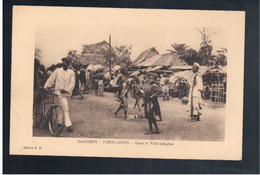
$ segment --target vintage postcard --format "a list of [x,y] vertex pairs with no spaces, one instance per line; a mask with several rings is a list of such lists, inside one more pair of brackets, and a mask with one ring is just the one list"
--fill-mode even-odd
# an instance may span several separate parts
[[10,155],[19,155],[81,156],[86,157],[113,157],[136,158],[181,159],[212,160],[242,160],[244,56],[245,12],[239,11],[164,10],[160,9],[133,9],[66,7],[13,6],[12,52],[10,146]]

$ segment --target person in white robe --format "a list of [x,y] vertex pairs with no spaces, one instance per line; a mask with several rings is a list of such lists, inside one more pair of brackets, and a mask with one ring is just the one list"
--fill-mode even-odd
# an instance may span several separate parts
[[202,109],[201,106],[201,92],[203,91],[203,87],[202,78],[201,74],[198,72],[200,64],[199,66],[199,64],[195,62],[193,66],[192,70],[194,74],[192,78],[192,82],[190,86],[189,95],[188,110],[188,116],[192,117],[191,118],[191,121],[194,122],[200,121],[200,114],[201,116],[200,110]]

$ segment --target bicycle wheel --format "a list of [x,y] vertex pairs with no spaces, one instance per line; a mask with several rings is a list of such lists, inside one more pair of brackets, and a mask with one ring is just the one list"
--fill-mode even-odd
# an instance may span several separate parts
[[57,105],[54,105],[50,108],[52,108],[49,114],[50,115],[49,118],[49,129],[52,135],[57,137],[58,136],[59,136],[64,128],[65,125],[65,121],[64,112],[61,106]]

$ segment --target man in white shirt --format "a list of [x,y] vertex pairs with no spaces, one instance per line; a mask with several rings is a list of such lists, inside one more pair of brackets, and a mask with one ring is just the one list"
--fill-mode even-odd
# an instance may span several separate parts
[[[70,69],[68,69],[68,67],[71,61],[69,58],[62,58],[63,63],[63,67],[61,68],[56,69],[48,79],[45,84],[44,87],[46,89],[52,87],[55,83],[55,95],[58,97],[60,105],[61,105],[64,111],[65,117],[65,126],[67,127],[67,131],[69,132],[73,132],[72,124],[69,115],[68,100],[69,100],[72,94],[72,91],[75,85],[75,76],[74,72]],[[58,121],[61,122],[63,121]]]
[[198,71],[199,69],[199,64],[195,62],[193,66],[192,70],[194,74],[192,78],[192,83],[190,87],[189,95],[188,110],[188,114],[191,118],[192,123],[193,122],[200,121],[200,117],[201,113],[198,111],[203,108],[201,108],[201,93],[203,90],[202,76],[201,75]]

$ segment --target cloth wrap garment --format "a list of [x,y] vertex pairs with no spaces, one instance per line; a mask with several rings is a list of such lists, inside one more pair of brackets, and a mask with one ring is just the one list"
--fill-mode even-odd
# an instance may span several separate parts
[[[157,95],[155,95],[153,94],[157,94],[162,92],[161,91],[159,87],[157,85],[153,84],[154,85],[148,85],[144,93],[144,104],[145,118],[150,119],[154,119],[154,115],[158,115],[161,116],[160,105],[159,107],[158,99]],[[150,97],[153,95],[154,95],[152,98]]]
[[194,74],[192,78],[192,82],[190,87],[189,94],[188,110],[188,116],[194,117],[192,116],[196,115],[199,115],[199,104],[201,104],[201,92],[203,89],[202,77],[200,73],[198,73],[198,72]]

